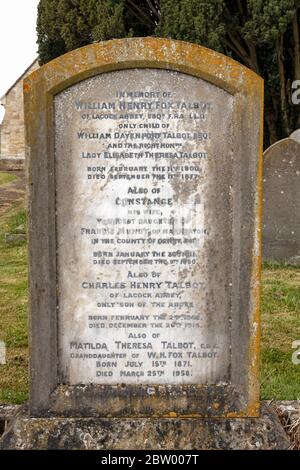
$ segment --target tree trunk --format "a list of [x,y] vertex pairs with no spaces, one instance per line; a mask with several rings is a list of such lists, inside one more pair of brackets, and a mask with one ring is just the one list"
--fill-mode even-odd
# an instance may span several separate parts
[[[294,80],[300,80],[300,37],[299,30],[298,15],[298,11],[297,9],[293,20],[293,32],[294,54]],[[300,128],[300,107],[298,104],[296,112],[296,118],[295,122],[296,128]]]
[[280,100],[275,90],[268,86],[268,82],[266,80],[265,87],[264,114],[264,122],[266,130],[265,135],[264,143],[267,147],[278,141],[281,137],[278,127],[278,119],[280,115]]
[[272,112],[268,107],[265,111],[264,116],[265,124],[267,131],[269,139],[268,138],[267,146],[269,146],[278,141],[279,139],[275,119],[274,121],[274,116]]
[[286,138],[290,135],[291,131],[289,123],[288,107],[288,103],[286,93],[286,89],[285,72],[284,67],[283,44],[283,33],[278,39],[276,45],[276,49],[278,65],[280,84],[280,103],[282,122],[283,133]]
[[251,41],[250,40],[247,44],[248,46],[250,57],[252,65],[252,70],[258,74],[260,74],[260,69],[258,64],[258,60],[256,48],[255,44]]

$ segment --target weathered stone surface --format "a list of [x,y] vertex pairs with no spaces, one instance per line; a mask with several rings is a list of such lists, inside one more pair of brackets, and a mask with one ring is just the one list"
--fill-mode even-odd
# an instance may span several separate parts
[[290,138],[286,138],[276,143],[267,149],[264,153],[263,201],[263,260],[268,261],[285,262],[290,263],[299,264],[300,260],[300,143]]
[[[58,281],[60,374],[64,383],[77,384],[212,384],[229,381],[230,359],[230,334],[232,267],[232,210],[230,188],[234,186],[232,148],[235,137],[232,127],[234,103],[232,95],[204,80],[169,70],[133,69],[102,74],[70,87],[55,97],[55,135]],[[81,350],[80,345],[102,346],[102,350]],[[222,244],[222,250],[215,249]]]
[[25,241],[26,239],[27,238],[25,233],[6,233],[5,236],[5,243],[8,244],[14,243],[22,241]]
[[[263,80],[241,65],[215,52],[195,45],[166,39],[144,38],[110,41],[89,46],[62,56],[33,73],[24,83],[28,158],[29,165],[31,336],[31,415],[42,416],[128,416],[194,417],[205,416],[234,417],[257,416],[259,412],[258,359],[261,189],[262,107]],[[194,289],[188,300],[194,300],[191,313],[199,315],[200,327],[194,323],[189,330],[191,349],[200,354],[203,349],[214,349],[215,340],[219,343],[221,355],[212,365],[193,363],[195,377],[186,375],[190,365],[175,364],[180,375],[174,375],[175,362],[146,366],[152,374],[157,366],[165,373],[166,381],[153,374],[148,380],[95,379],[95,352],[100,349],[114,353],[113,338],[119,335],[125,344],[121,349],[146,357],[143,348],[162,353],[162,344],[155,343],[154,328],[168,328],[164,323],[149,330],[154,347],[144,347],[143,342],[124,337],[127,327],[122,327],[112,335],[104,327],[93,336],[89,331],[89,316],[106,316],[101,303],[109,303],[104,290],[120,295],[129,286],[121,287],[130,277],[117,265],[90,267],[94,251],[114,246],[116,232],[108,240],[94,241],[91,236],[84,238],[79,230],[91,229],[91,220],[96,218],[103,237],[104,219],[110,216],[137,220],[137,206],[131,214],[112,205],[112,201],[130,191],[127,182],[116,184],[108,176],[118,174],[121,170],[106,172],[104,179],[89,185],[86,168],[80,162],[84,155],[99,153],[103,172],[112,167],[102,154],[115,144],[140,143],[139,139],[132,139],[132,130],[120,141],[111,138],[116,124],[92,117],[90,109],[101,109],[101,103],[116,105],[119,112],[127,92],[135,93],[125,104],[141,105],[141,93],[167,93],[165,105],[203,103],[211,98],[213,111],[198,125],[185,113],[173,113],[165,120],[146,115],[148,100],[138,117],[117,119],[117,124],[156,124],[168,124],[173,132],[191,131],[188,142],[176,141],[188,155],[180,156],[180,165],[186,165],[185,157],[196,165],[199,152],[208,153],[208,162],[201,164],[202,176],[194,181],[167,181],[172,170],[158,170],[167,180],[151,182],[145,189],[156,189],[174,202],[173,215],[184,216],[192,206],[202,230],[209,222],[211,237],[204,241],[196,236],[194,269],[168,268],[155,274],[165,282],[169,275],[179,281],[173,292],[183,295],[182,283],[203,277],[205,289]],[[157,312],[168,316],[167,321],[177,321],[168,332],[172,354],[180,348],[177,309],[157,306]],[[71,366],[71,353],[83,350],[86,359]],[[211,143],[200,142],[197,135],[203,131],[211,133]],[[97,296],[85,293],[85,286],[94,283],[99,290]],[[170,158],[164,150],[158,162],[167,169]],[[162,205],[157,207],[160,215],[170,216]],[[145,305],[134,304],[134,312],[141,313]],[[135,174],[151,174],[148,164],[147,170],[135,170]],[[134,165],[145,154],[131,156]],[[187,334],[181,326],[184,344],[189,343]],[[196,334],[200,330],[205,333],[200,344]],[[159,143],[168,143],[168,137],[160,136]],[[155,308],[147,306],[147,313],[154,315]],[[124,158],[113,156],[115,166]],[[150,274],[147,269],[133,274]],[[158,106],[164,101],[159,95]],[[145,143],[150,144],[151,138],[145,138]],[[147,241],[149,248],[156,242]],[[86,143],[79,147],[78,139]],[[126,359],[140,359],[130,355]],[[83,277],[78,283],[78,272]],[[179,176],[186,174],[180,169]]]
[[10,88],[5,95],[0,99],[5,109],[5,114],[2,122],[0,125],[0,169],[4,170],[13,169],[24,169],[25,145],[24,122],[23,86],[23,80],[26,77],[39,67],[37,58],[15,83]]
[[[98,384],[80,385],[60,385],[51,393],[48,409],[40,411],[39,416],[48,417],[52,416],[61,417],[102,417],[111,416],[123,418],[131,416],[160,418],[177,417],[189,418],[194,417],[216,417],[220,416],[220,411],[229,417],[236,417],[236,406],[241,406],[239,393],[231,385],[218,384],[212,387],[195,384],[175,385],[159,385],[153,384],[149,386],[145,384],[139,385],[130,384],[126,385],[121,383],[116,385],[102,385]],[[247,416],[247,411],[239,416]]]
[[14,171],[23,170],[24,168],[25,162],[25,158],[9,157],[5,158],[0,158],[0,171]]
[[300,143],[300,129],[295,130],[294,133],[293,131],[289,137],[290,139],[295,140],[295,141]]
[[0,365],[2,364],[6,364],[6,347],[5,342],[1,341],[0,342]]
[[208,420],[204,419],[153,419],[149,418],[131,419],[114,419],[80,418],[74,419],[52,418],[47,419],[37,418],[30,418],[23,412],[11,424],[0,442],[0,449],[18,449],[22,450],[53,449],[110,450],[166,449],[189,450],[195,449],[202,450],[210,449],[255,450],[287,449],[290,443],[283,430],[276,414],[272,408],[263,404],[261,418],[219,419]]
[[[2,404],[0,404],[0,437],[4,432],[7,428],[9,422],[13,419],[20,408],[20,405]],[[0,359],[0,365],[1,363],[1,357]],[[0,343],[0,347],[1,349],[1,345]]]
[[20,409],[20,405],[8,404],[0,404],[0,420],[8,421],[12,419]]

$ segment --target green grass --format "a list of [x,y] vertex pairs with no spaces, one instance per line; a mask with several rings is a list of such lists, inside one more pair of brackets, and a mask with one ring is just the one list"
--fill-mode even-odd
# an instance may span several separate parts
[[[291,400],[300,398],[300,366],[292,364],[292,342],[300,339],[300,271],[299,267],[270,264],[264,266],[262,280],[262,296],[261,307],[262,319],[261,364],[261,399],[281,399]],[[7,351],[7,365],[0,365],[0,403],[23,403],[28,397],[28,373],[27,324],[27,249],[25,241],[9,245],[4,244],[4,234],[8,232],[14,232],[18,227],[26,225],[26,215],[22,203],[17,203],[0,218],[0,339],[6,343]]]
[[300,365],[296,365],[292,363],[292,345],[293,341],[300,340],[300,269],[293,266],[265,265],[263,272],[262,297],[261,305],[262,323],[261,352],[261,395],[262,399],[270,399],[287,400],[300,399]]
[[13,174],[4,172],[0,172],[0,185],[4,185],[9,183],[17,179],[17,177]]
[[26,219],[24,207],[21,203],[16,204],[0,218],[0,330],[0,340],[5,342],[7,351],[6,364],[0,366],[0,402],[15,403],[22,403],[28,398],[28,381],[27,316],[27,299],[28,295],[27,280],[27,247],[25,242],[19,242],[7,245],[4,242],[4,234],[8,232],[14,232],[16,228],[21,225],[25,226]]

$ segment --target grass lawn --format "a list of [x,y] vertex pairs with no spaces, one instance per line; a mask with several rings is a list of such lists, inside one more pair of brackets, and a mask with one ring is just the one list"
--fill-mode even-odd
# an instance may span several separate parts
[[0,403],[22,403],[28,398],[28,378],[27,319],[27,247],[25,242],[20,242],[9,245],[4,244],[4,234],[8,232],[12,232],[19,226],[25,223],[25,212],[21,203],[17,203],[7,212],[0,219],[0,340],[5,342],[6,346],[6,365],[0,365]]
[[[261,371],[261,399],[278,399],[287,400],[300,399],[300,365],[292,364],[292,342],[300,339],[300,268],[285,266],[264,266],[261,310],[262,314]],[[25,222],[25,212],[21,203],[17,203],[14,207],[5,213],[0,219],[0,339],[6,343],[7,351],[7,365],[0,365],[0,403],[22,403],[28,398],[28,387],[27,372],[28,364],[27,331],[27,251],[26,242],[19,242],[9,246],[4,243],[4,233],[13,231]]]
[[296,365],[292,363],[292,354],[295,350],[291,349],[293,341],[300,340],[300,267],[286,267],[275,265],[272,266],[268,265],[263,268],[263,276],[261,308],[262,320],[261,355],[261,395],[262,399],[270,399],[285,400],[300,399],[300,364]]
[[0,172],[0,185],[8,184],[9,183],[17,179],[17,178],[18,177],[13,174],[4,172]]

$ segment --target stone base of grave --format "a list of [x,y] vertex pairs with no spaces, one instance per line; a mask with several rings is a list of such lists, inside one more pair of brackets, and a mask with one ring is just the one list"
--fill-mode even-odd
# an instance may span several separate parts
[[171,418],[154,419],[150,418],[128,418],[124,419],[116,418],[28,418],[25,408],[17,414],[0,441],[0,449],[38,450],[51,449],[108,450],[156,450],[161,449],[176,450],[218,450],[227,449],[238,450],[243,449],[252,450],[263,449],[267,450],[276,449],[288,449],[290,443],[281,425],[275,412],[271,407],[263,404],[260,418],[218,419],[201,419],[191,418],[187,419]]

